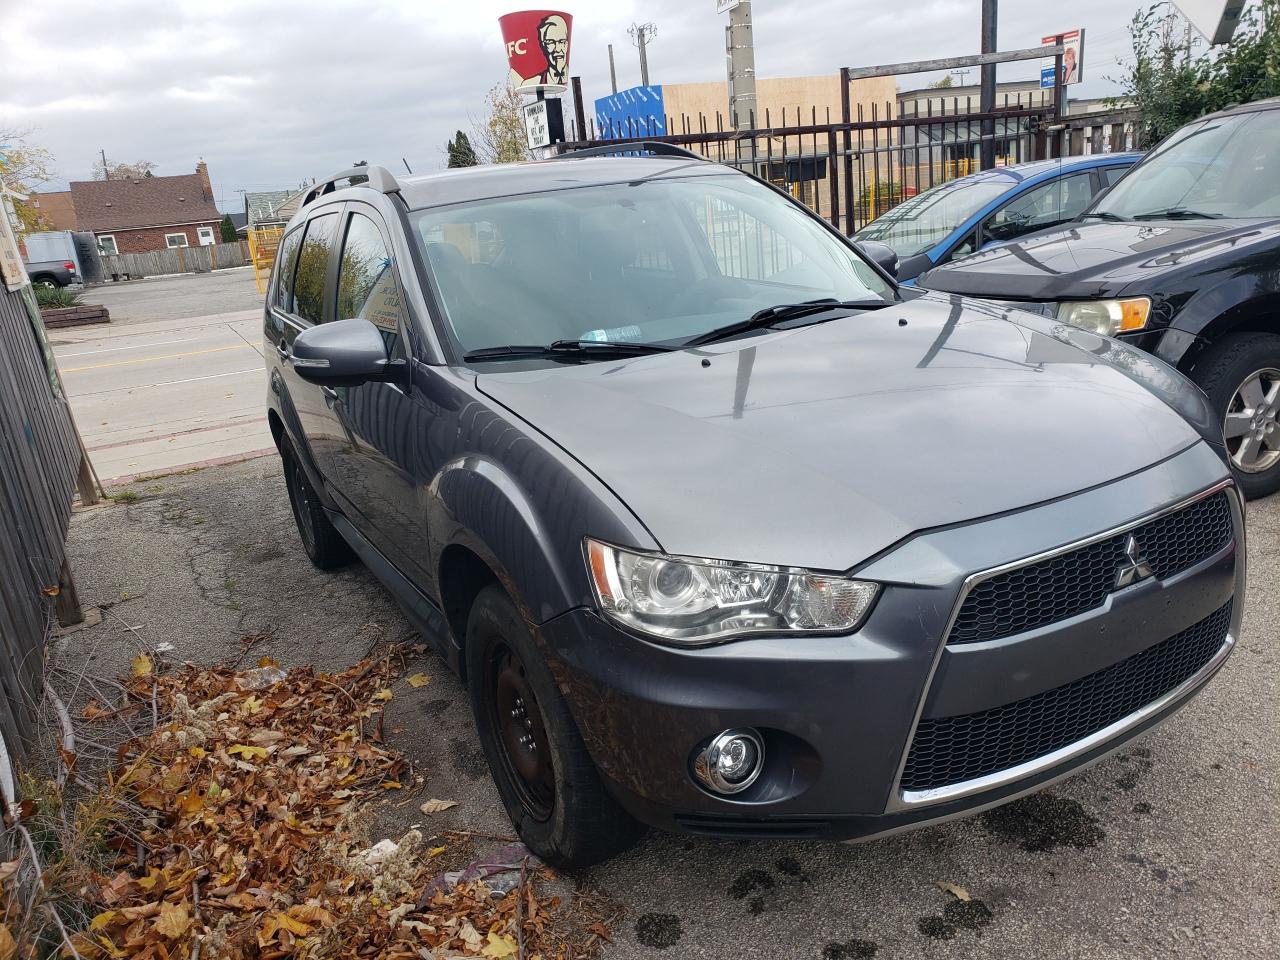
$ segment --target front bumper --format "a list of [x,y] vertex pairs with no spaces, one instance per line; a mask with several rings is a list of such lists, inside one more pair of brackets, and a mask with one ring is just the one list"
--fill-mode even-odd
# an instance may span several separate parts
[[[1234,643],[1243,606],[1244,545],[1240,500],[1229,487],[1233,535],[1229,544],[1172,577],[1137,582],[1084,613],[1003,639],[961,645],[944,643],[969,584],[1016,558],[1034,558],[1142,522],[1162,508],[1202,495],[1224,483],[1222,461],[1201,443],[1161,465],[1092,491],[1025,511],[917,536],[856,572],[885,586],[864,628],[848,637],[751,639],[710,648],[678,649],[652,644],[622,632],[589,610],[574,610],[539,627],[550,661],[590,752],[618,801],[642,821],[670,830],[724,836],[862,838],[975,812],[1043,786],[1086,765],[1157,724],[1193,696],[1222,664]],[[1063,746],[986,775],[928,790],[904,789],[903,773],[919,725],[989,714],[1013,704],[1040,702],[1097,675],[1112,673],[1216,613],[1225,631],[1207,659],[1179,681]],[[734,727],[754,727],[766,738],[765,770],[750,789],[732,797],[715,797],[690,776],[691,759],[710,736]]]

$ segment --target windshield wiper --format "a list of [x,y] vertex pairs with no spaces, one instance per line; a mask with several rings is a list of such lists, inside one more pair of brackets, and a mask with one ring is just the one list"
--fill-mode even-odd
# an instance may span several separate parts
[[517,344],[487,347],[468,352],[462,358],[467,362],[507,359],[520,359],[532,357],[609,358],[637,356],[672,351],[673,347],[653,343],[618,341],[558,340],[546,345],[521,345]]
[[1098,219],[1110,222],[1121,222],[1128,219],[1124,217],[1109,211],[1098,211],[1094,212],[1087,212],[1081,215],[1079,219]]
[[1222,218],[1224,214],[1203,212],[1184,208],[1169,208],[1163,210],[1151,211],[1136,215],[1131,219],[1138,220],[1173,219],[1217,219]]
[[685,341],[683,347],[694,346],[715,342],[745,332],[768,327],[777,322],[839,309],[874,310],[891,305],[896,301],[888,300],[863,300],[841,301],[830,297],[796,303],[782,303],[758,311],[746,319],[715,328]]

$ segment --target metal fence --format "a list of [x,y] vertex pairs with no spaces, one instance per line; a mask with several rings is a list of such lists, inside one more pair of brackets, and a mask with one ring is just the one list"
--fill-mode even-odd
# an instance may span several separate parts
[[[1132,116],[1128,113],[1097,113],[1072,123],[1058,123],[1051,92],[1004,95],[993,111],[981,112],[974,97],[947,96],[940,90],[936,96],[851,107],[848,121],[816,108],[765,110],[759,118],[753,113],[749,130],[728,129],[725,115],[653,119],[601,127],[588,120],[585,138],[561,145],[564,151],[627,141],[657,141],[678,145],[716,161],[746,169],[790,193],[849,235],[902,201],[943,182],[978,171],[982,144],[991,138],[998,166],[1064,155],[1127,149],[1132,140]],[[1054,131],[1062,126],[1070,128],[1064,136]],[[991,121],[984,137],[984,121]]]
[[86,276],[89,282],[134,278],[181,273],[202,273],[220,269],[243,266],[250,262],[248,245],[244,240],[235,243],[188,247],[177,247],[143,253],[132,253],[98,256],[100,276]]
[[32,729],[32,708],[40,699],[44,658],[44,644],[59,589],[74,597],[66,567],[64,544],[82,460],[79,442],[29,286],[14,294],[0,285],[0,572],[0,722],[7,754],[22,753]]

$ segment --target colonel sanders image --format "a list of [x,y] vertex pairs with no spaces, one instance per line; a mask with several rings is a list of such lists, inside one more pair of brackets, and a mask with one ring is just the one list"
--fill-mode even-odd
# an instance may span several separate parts
[[537,32],[539,45],[547,62],[547,68],[536,80],[540,84],[568,86],[568,66],[569,29],[564,18],[556,13],[543,18],[538,25]]

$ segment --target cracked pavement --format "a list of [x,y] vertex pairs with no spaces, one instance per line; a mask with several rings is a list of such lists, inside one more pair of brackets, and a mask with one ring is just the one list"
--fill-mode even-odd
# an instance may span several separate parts
[[[628,854],[584,873],[584,879],[626,908],[606,958],[701,957],[837,960],[856,958],[1248,958],[1273,956],[1280,937],[1280,813],[1279,601],[1272,587],[1280,570],[1280,497],[1250,505],[1250,585],[1242,641],[1206,691],[1150,736],[1051,790],[981,816],[861,845],[727,841],[652,834]],[[55,656],[107,675],[125,668],[138,644],[174,643],[174,659],[210,662],[236,659],[243,635],[270,634],[244,655],[336,669],[412,632],[387,595],[360,565],[328,575],[311,567],[298,543],[276,456],[129,484],[139,499],[80,510],[73,520],[68,549],[84,604],[114,603],[100,625],[55,640]],[[425,818],[415,808],[429,796],[460,802],[422,826],[506,835],[511,829],[492,789],[462,688],[438,659],[428,655],[406,672],[425,671],[433,680],[418,690],[401,681],[387,710],[387,740],[417,761],[426,780],[420,795],[387,799],[376,826],[388,837]],[[961,886],[973,899],[964,903],[938,884]]]

